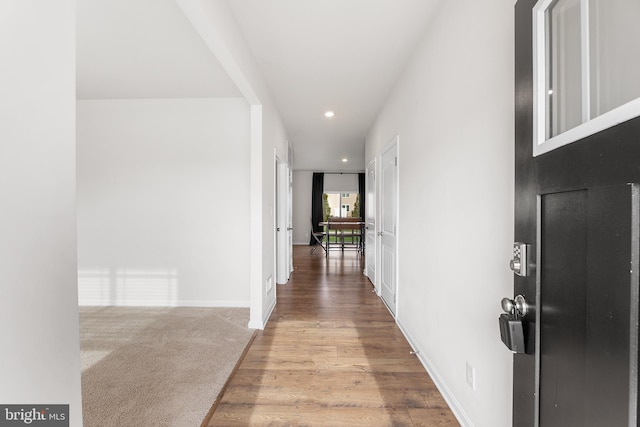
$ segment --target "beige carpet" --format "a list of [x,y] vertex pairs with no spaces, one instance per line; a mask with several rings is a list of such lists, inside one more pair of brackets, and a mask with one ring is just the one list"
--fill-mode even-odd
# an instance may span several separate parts
[[150,426],[193,427],[201,424],[252,336],[252,331],[247,328],[250,310],[233,308],[144,308],[122,307],[80,307],[83,412],[84,426]]

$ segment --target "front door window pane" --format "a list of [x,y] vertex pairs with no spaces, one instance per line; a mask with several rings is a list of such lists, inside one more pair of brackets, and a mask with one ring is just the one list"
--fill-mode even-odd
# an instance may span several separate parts
[[548,57],[547,84],[547,139],[577,126],[583,122],[582,81],[581,26],[581,15],[580,0],[556,0],[547,10],[547,53]]
[[591,80],[591,107],[592,117],[596,117],[639,97],[640,97],[640,0],[590,0],[589,5],[590,68]]

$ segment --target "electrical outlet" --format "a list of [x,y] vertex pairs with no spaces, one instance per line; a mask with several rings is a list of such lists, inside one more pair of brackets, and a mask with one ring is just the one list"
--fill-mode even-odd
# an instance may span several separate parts
[[466,380],[469,386],[475,391],[476,387],[475,368],[468,363],[470,362],[466,362]]

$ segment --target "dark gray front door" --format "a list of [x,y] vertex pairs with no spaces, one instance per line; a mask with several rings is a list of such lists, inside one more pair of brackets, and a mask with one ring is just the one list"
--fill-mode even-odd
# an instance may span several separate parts
[[640,225],[640,117],[630,120],[539,156],[533,158],[533,84],[532,9],[536,2],[532,0],[519,0],[515,8],[516,106],[515,130],[516,147],[515,241],[531,244],[531,274],[525,277],[514,276],[514,295],[523,294],[531,308],[524,319],[526,354],[514,355],[513,426],[571,427],[576,426],[637,426],[638,388],[638,282]]

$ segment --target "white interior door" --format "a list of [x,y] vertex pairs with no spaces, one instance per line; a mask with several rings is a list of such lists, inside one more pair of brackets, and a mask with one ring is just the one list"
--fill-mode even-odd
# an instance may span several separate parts
[[290,264],[292,248],[289,243],[291,231],[290,220],[291,216],[289,212],[290,208],[289,202],[290,198],[289,193],[290,188],[289,171],[289,165],[285,163],[277,163],[276,182],[276,283],[281,284],[287,284],[291,270]]
[[375,220],[376,204],[375,191],[376,187],[375,178],[375,168],[376,164],[375,159],[369,163],[366,172],[366,184],[365,207],[366,211],[364,216],[365,222],[365,269],[364,273],[370,280],[376,287],[375,273],[376,253],[376,237]]
[[292,177],[292,172],[289,164],[286,164],[287,182],[287,240],[288,266],[289,276],[294,271],[293,264],[293,214],[292,216],[293,205],[292,196],[293,198]]
[[396,247],[398,194],[398,175],[397,171],[398,157],[398,136],[390,144],[383,152],[381,159],[380,206],[381,210],[380,225],[381,246],[380,265],[381,297],[394,315],[396,314],[397,291],[396,274],[396,266],[397,262]]

